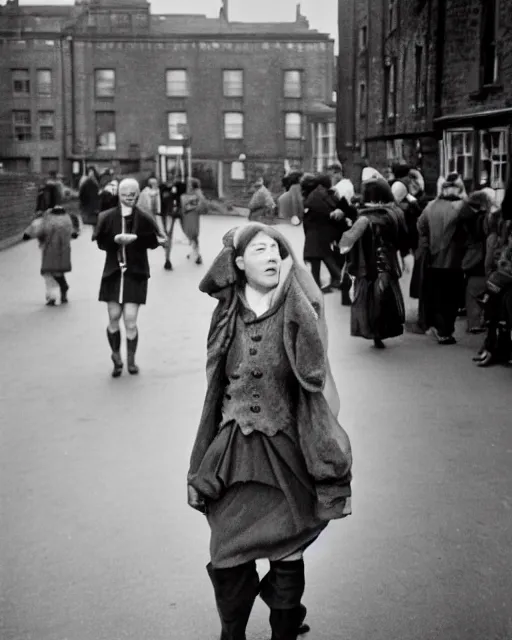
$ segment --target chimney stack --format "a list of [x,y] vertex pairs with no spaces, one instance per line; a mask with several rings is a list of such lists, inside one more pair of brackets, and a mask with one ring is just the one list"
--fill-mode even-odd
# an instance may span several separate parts
[[222,0],[222,4],[220,12],[220,17],[226,21],[227,22],[229,22],[229,0]]

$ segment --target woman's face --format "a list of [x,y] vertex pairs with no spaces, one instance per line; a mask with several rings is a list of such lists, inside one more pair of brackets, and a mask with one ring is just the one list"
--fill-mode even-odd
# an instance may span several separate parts
[[248,284],[253,288],[264,293],[268,292],[276,288],[279,283],[280,271],[282,259],[281,259],[278,242],[263,232],[259,232],[250,242],[242,256],[237,257],[236,262],[239,269],[244,272]]

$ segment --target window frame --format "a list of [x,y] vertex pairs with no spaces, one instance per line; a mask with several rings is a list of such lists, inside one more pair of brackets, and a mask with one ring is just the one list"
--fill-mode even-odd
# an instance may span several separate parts
[[[167,68],[165,77],[166,87],[166,96],[169,98],[186,98],[190,97],[190,87],[188,69],[184,68]],[[180,81],[172,80],[172,75],[177,73],[184,73],[184,80]],[[175,92],[172,89],[173,84],[182,87]]]
[[[283,76],[283,97],[286,99],[302,99],[303,95],[303,82],[304,70],[295,68],[296,69],[285,69]],[[290,84],[286,82],[290,74],[298,74],[298,96],[296,92],[290,92],[289,89]]]
[[367,84],[365,80],[361,80],[359,83],[358,92],[358,114],[361,119],[367,117],[368,111],[367,107],[368,105],[368,101]]
[[385,119],[392,120],[397,117],[397,80],[398,70],[397,59],[393,58],[385,64],[384,73],[385,88],[384,95],[385,102],[384,107],[384,111]]
[[[188,126],[188,115],[187,111],[181,110],[173,110],[167,112],[167,127],[168,139],[171,141],[177,141],[186,139],[184,135],[179,133],[179,126]],[[171,124],[171,116],[184,116],[184,118],[178,118],[176,122]],[[174,130],[176,135],[172,135],[171,126]]]
[[359,30],[358,41],[359,52],[362,53],[366,51],[368,47],[368,28],[367,24],[365,24],[360,26]]
[[[303,140],[303,124],[304,126],[303,118],[303,114],[298,111],[289,111],[285,112],[284,125],[284,134],[286,140]],[[299,131],[298,135],[289,135],[291,126],[296,126],[297,126],[297,122],[293,125],[288,120],[293,116],[299,116],[298,127],[299,125]]]
[[[95,148],[99,151],[113,151],[117,150],[116,119],[116,112],[113,110],[95,110]],[[108,114],[112,117],[113,125],[112,130],[99,133],[98,122],[98,117]],[[107,144],[100,144],[100,136],[108,136]]]
[[[223,118],[223,132],[224,140],[243,140],[245,135],[245,114],[241,111],[225,111]],[[232,128],[236,127],[240,127],[239,136],[238,134],[232,135],[228,135],[229,130],[230,126]],[[237,116],[240,118],[240,122],[236,123],[227,123],[229,116]]]
[[398,27],[398,0],[388,0],[387,30],[387,34],[392,34]]
[[424,109],[426,105],[425,94],[425,47],[421,44],[415,44],[415,96],[414,100],[415,108],[418,110]]
[[[475,130],[466,128],[454,128],[443,132],[444,169],[443,174],[455,172],[461,175],[463,181],[472,183],[474,179],[475,161],[475,149],[474,145],[475,137]],[[453,144],[455,136],[462,136],[462,153],[454,153],[454,146]],[[459,163],[459,158],[462,158],[463,166],[461,171]],[[470,145],[465,144],[469,139]]]
[[[478,178],[481,179],[484,161],[490,162],[489,185],[496,191],[505,191],[509,180],[510,169],[509,152],[509,130],[505,127],[496,127],[485,130],[478,130],[479,157],[478,170]],[[484,144],[486,135],[490,135],[492,140],[492,134],[499,134],[499,141],[497,147],[491,146],[489,157],[483,157],[486,156]],[[499,167],[505,167],[505,172],[500,172],[503,179],[500,183],[495,179],[496,175],[496,169]],[[498,160],[494,160],[494,156],[501,156]],[[493,148],[497,148],[497,153],[493,153]]]
[[[22,110],[16,109],[12,111],[12,119],[13,135],[14,139],[20,142],[29,141],[33,139],[32,130],[32,115],[30,109],[24,109]],[[28,115],[27,122],[23,123],[19,122],[16,122],[16,116],[22,115],[20,114]],[[25,132],[20,138],[20,135],[17,135],[17,127],[25,127]]]
[[[222,69],[222,83],[223,97],[228,98],[243,98],[245,91],[245,76],[244,69]],[[227,74],[231,73],[237,73],[241,74],[240,93],[231,93],[226,90],[229,84],[227,78]]]
[[[480,65],[481,81],[480,83],[483,88],[496,86],[500,80],[500,54],[499,50],[500,22],[500,0],[482,0],[482,17],[480,43]],[[492,69],[492,78],[487,76],[488,71]],[[488,58],[492,58],[492,66],[488,62]]]
[[[117,81],[117,76],[116,69],[112,68],[94,68],[94,90],[95,98],[101,100],[111,100],[115,98]],[[99,78],[100,74],[106,72],[112,72],[113,76],[112,91],[108,93],[100,93],[99,88]]]
[[[12,95],[15,97],[25,97],[30,96],[31,92],[31,86],[30,69],[26,68],[12,68],[11,71]],[[26,83],[26,90],[22,91],[16,91],[16,82]],[[21,73],[26,74],[26,78],[16,80],[15,76],[16,73]]]
[[[55,116],[55,112],[52,110],[41,110],[37,112],[37,124],[38,134],[39,140],[44,141],[48,141],[55,140],[56,135]],[[50,120],[51,124],[43,124],[42,119],[43,116],[50,116]],[[43,136],[43,129],[49,130],[44,132]]]
[[[53,70],[50,68],[37,68],[36,71],[36,85],[37,95],[40,97],[51,97],[53,94]],[[49,76],[49,82],[41,82],[40,75],[48,72]],[[49,91],[41,91],[41,87],[49,87]]]

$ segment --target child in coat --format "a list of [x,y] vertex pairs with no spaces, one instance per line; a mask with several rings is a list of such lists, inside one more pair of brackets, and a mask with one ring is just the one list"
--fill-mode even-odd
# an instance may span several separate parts
[[71,271],[71,239],[79,236],[79,223],[77,218],[66,212],[62,206],[58,205],[36,217],[25,231],[23,235],[23,240],[28,240],[37,237],[42,254],[41,274],[45,282],[46,294],[46,304],[51,307],[56,305],[59,290],[61,305],[68,302],[67,293],[69,286],[66,280],[65,274]]

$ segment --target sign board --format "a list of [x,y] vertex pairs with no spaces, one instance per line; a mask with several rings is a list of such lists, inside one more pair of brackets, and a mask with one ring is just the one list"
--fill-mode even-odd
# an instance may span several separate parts
[[166,146],[162,145],[158,147],[158,154],[161,155],[183,155],[184,153],[184,148],[181,146]]

